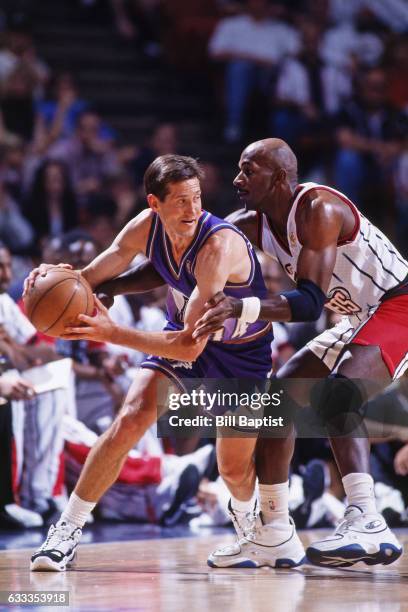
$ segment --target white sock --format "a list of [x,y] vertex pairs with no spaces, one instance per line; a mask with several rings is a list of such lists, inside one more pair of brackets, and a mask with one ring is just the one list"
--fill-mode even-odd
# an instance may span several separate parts
[[239,500],[232,495],[231,496],[231,505],[233,510],[239,512],[246,512],[244,513],[250,512],[254,509],[255,501],[257,496],[255,490],[253,494],[249,500],[245,501]]
[[343,477],[342,480],[347,498],[348,504],[358,506],[365,513],[377,513],[374,490],[374,482],[372,476],[366,473],[350,473]]
[[269,485],[259,484],[260,509],[262,513],[262,517],[264,524],[272,524],[275,526],[278,524],[285,526],[289,525],[289,481],[277,484]]
[[60,521],[64,521],[69,523],[77,527],[82,528],[84,525],[90,512],[94,509],[96,502],[88,502],[83,500],[79,497],[73,492],[70,497],[67,506],[63,512]]

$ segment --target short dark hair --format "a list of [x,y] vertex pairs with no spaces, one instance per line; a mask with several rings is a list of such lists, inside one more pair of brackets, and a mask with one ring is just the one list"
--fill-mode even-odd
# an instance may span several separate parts
[[159,200],[163,201],[168,193],[168,184],[175,183],[191,179],[196,177],[200,182],[204,177],[204,172],[197,160],[191,157],[170,154],[157,157],[148,167],[144,175],[144,186],[146,195],[151,194],[155,195]]

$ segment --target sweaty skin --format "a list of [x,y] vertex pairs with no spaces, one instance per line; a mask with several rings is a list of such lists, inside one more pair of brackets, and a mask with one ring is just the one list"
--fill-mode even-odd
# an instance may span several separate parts
[[[337,196],[326,191],[314,189],[304,198],[296,213],[296,222],[299,240],[302,245],[296,273],[297,279],[306,279],[312,281],[326,293],[330,283],[336,260],[337,244],[342,238],[351,234],[355,222],[353,212]],[[290,183],[290,165],[286,169],[281,166],[279,149],[287,147],[282,145],[277,146],[275,141],[283,143],[277,139],[270,139],[249,145],[241,155],[239,165],[240,170],[234,182],[240,197],[249,209],[256,203],[257,210],[266,214],[274,232],[289,251],[287,239],[287,221],[293,201],[293,189]],[[199,338],[219,328],[223,321],[232,316],[240,316],[242,309],[242,301],[219,292],[205,306],[207,311],[197,323],[194,337]],[[258,318],[262,320],[289,322],[292,316],[289,304],[284,296],[278,294],[261,301],[261,310]],[[257,219],[254,210],[239,210],[227,219],[235,224],[256,244]]]

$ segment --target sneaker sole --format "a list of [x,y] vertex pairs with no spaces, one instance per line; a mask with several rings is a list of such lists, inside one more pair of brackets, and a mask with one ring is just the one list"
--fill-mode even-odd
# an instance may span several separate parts
[[73,564],[74,558],[75,560],[76,551],[74,551],[67,560],[63,560],[59,563],[55,562],[46,555],[38,557],[33,561],[30,562],[30,571],[47,571],[62,572],[66,570],[66,568]]
[[317,566],[339,568],[350,567],[358,562],[362,562],[369,566],[380,564],[387,565],[396,561],[401,555],[404,550],[390,543],[382,543],[378,552],[369,554],[359,545],[352,545],[329,551],[322,551],[316,548],[310,547],[306,548],[306,555],[309,562]]
[[224,569],[226,568],[230,569],[251,568],[251,569],[265,567],[271,567],[277,569],[290,569],[301,565],[306,562],[306,555],[298,561],[292,559],[282,558],[278,559],[273,562],[266,561],[262,562],[261,561],[257,562],[249,559],[246,559],[230,564],[221,565],[216,563],[209,558],[207,561],[207,565],[212,568],[220,569]]

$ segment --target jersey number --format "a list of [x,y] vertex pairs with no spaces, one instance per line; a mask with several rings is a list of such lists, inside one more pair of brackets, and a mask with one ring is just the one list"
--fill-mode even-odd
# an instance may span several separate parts
[[342,287],[336,287],[329,292],[328,298],[328,302],[326,302],[325,306],[338,314],[343,315],[352,315],[361,312],[361,308],[351,299],[351,295],[347,290]]

